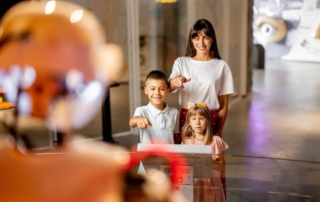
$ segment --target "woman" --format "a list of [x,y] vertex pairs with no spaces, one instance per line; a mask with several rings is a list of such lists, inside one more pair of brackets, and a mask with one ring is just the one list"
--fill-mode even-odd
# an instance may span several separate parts
[[[174,63],[172,72],[169,79],[170,85],[170,92],[176,92],[177,88],[179,91],[179,102],[181,107],[179,119],[180,131],[185,122],[188,109],[187,103],[190,101],[194,103],[203,102],[207,103],[212,115],[212,124],[214,128],[214,134],[222,137],[222,131],[227,116],[228,108],[228,99],[229,95],[235,95],[236,91],[234,87],[233,80],[230,68],[226,62],[222,60],[219,54],[217,42],[214,29],[211,23],[205,19],[197,20],[190,30],[186,52],[186,56],[177,58]],[[181,144],[181,136],[176,134],[175,137],[175,144]]]

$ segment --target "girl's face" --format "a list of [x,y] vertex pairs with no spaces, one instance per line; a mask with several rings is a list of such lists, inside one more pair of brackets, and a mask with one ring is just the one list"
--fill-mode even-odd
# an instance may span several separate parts
[[209,37],[205,34],[203,30],[202,30],[198,32],[198,36],[195,36],[197,37],[191,39],[191,41],[193,44],[193,45],[196,50],[197,54],[208,54],[210,53],[210,49],[213,41],[213,39]]
[[193,130],[196,134],[203,135],[204,135],[207,127],[207,121],[205,117],[199,114],[199,112],[198,112],[194,115],[190,116],[190,125]]

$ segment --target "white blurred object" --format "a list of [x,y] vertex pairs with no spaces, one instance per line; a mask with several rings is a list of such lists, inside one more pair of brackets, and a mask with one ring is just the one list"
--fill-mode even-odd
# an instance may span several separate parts
[[294,9],[290,10],[283,10],[281,14],[282,15],[282,19],[284,20],[293,21],[299,21],[300,19],[300,9]]

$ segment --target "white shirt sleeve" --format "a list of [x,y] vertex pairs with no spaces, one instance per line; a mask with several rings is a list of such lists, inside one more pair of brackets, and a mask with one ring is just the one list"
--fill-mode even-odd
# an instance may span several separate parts
[[182,75],[180,68],[181,70],[181,64],[179,60],[179,58],[177,58],[174,62],[171,74],[170,75],[169,80],[178,75]]
[[134,113],[133,117],[137,116],[140,117],[146,117],[144,115],[141,107],[137,107]]
[[221,82],[219,91],[219,95],[224,95],[231,94],[232,96],[237,94],[236,90],[235,89],[233,80],[232,73],[228,64],[226,62],[222,75]]
[[[181,68],[181,63],[178,57],[174,62],[173,66],[172,71],[168,80],[169,81],[173,78],[178,75],[182,75]],[[173,93],[177,92],[177,90],[179,89],[177,89],[172,92]]]

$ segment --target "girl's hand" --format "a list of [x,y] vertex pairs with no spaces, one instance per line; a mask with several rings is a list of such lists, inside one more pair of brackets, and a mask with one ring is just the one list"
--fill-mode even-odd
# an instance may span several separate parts
[[143,117],[141,117],[137,122],[137,126],[139,129],[143,129],[149,127],[147,126],[152,126],[152,125],[149,120]]
[[172,84],[173,84],[175,88],[184,88],[183,83],[186,83],[190,81],[192,79],[190,78],[185,78],[185,77],[181,75],[179,75],[175,76],[172,80]]

